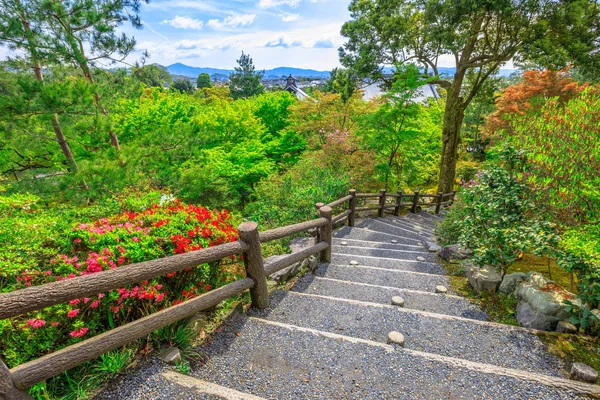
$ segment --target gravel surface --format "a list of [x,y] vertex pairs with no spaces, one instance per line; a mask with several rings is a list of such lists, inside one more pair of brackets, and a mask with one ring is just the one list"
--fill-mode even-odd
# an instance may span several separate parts
[[411,238],[417,240],[422,240],[429,237],[429,235],[422,235],[414,233],[410,230],[405,229],[394,226],[380,220],[371,219],[365,219],[358,223],[356,227],[364,229],[368,229],[379,232],[406,238]]
[[400,260],[409,260],[414,261],[420,256],[425,258],[429,262],[436,262],[437,258],[437,254],[427,253],[422,251],[413,251],[389,249],[362,247],[353,246],[353,242],[346,245],[333,244],[332,252],[338,254],[362,255],[364,256],[388,258],[394,258]]
[[445,270],[443,266],[437,263],[417,261],[415,256],[415,260],[401,260],[381,258],[371,256],[367,256],[343,254],[338,254],[333,251],[331,260],[333,264],[342,265],[349,265],[352,260],[357,261],[358,265],[375,267],[393,270],[397,270],[443,275],[445,274]]
[[396,240],[397,244],[422,245],[422,240],[407,238],[402,238],[395,235],[357,228],[352,228],[345,226],[334,232],[333,237],[343,239],[345,238],[378,242],[391,243],[391,240]]
[[429,236],[433,234],[434,229],[434,225],[424,224],[419,221],[409,220],[404,218],[394,217],[388,217],[379,220],[402,228],[413,230],[416,233],[423,233]]
[[[404,220],[408,223],[414,222],[415,223],[421,224],[425,226],[435,227],[442,219],[426,213],[411,214],[409,213],[398,219]],[[389,216],[385,218],[393,218],[395,217]]]
[[292,290],[294,291],[340,298],[384,304],[391,304],[392,296],[401,296],[405,301],[405,308],[456,316],[480,320],[487,320],[486,314],[468,300],[461,297],[440,295],[432,293],[423,293],[397,288],[366,286],[349,282],[327,280],[310,275],[306,275],[295,284]]
[[276,291],[272,297],[272,308],[252,311],[253,315],[281,322],[385,343],[389,331],[400,331],[406,338],[406,348],[500,366],[557,376],[561,376],[562,361],[546,352],[540,340],[533,334],[506,326],[483,325],[470,320],[442,319],[413,312],[396,307],[385,308],[346,302],[337,300],[306,296],[284,291]]
[[335,237],[333,239],[333,244],[339,246],[341,242],[346,241],[348,246],[355,247],[379,248],[381,249],[404,250],[414,252],[426,252],[426,250],[421,244],[415,245],[398,244],[394,244],[390,242],[374,242],[354,240],[350,240],[345,238],[339,239]]
[[434,292],[437,285],[449,286],[449,281],[447,276],[441,275],[434,275],[418,274],[400,270],[384,270],[360,266],[340,265],[329,264],[331,265],[320,265],[316,272],[316,276],[355,282],[417,290]]
[[[208,346],[199,349],[209,358],[205,365],[196,368],[192,375],[196,377],[240,391],[271,399],[519,399],[577,399],[574,393],[512,378],[457,368],[398,350],[392,352],[366,344],[358,344],[265,324],[259,321],[246,320],[242,315],[230,321]],[[137,386],[134,390],[113,392],[117,397],[98,397],[104,399],[187,399],[187,393],[157,376],[157,369],[151,366],[138,371]]]

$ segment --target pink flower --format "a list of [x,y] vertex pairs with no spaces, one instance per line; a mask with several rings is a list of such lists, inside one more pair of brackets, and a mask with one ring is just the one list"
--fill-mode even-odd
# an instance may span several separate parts
[[75,300],[71,300],[69,303],[70,305],[74,305],[79,304],[80,300],[78,299],[73,299]]
[[100,304],[100,300],[94,300],[90,305],[91,308],[97,308]]
[[60,326],[60,323],[56,322],[52,322],[50,323],[53,327],[57,327]]
[[98,296],[99,299],[101,299],[105,297],[106,296],[102,293],[99,293]]
[[86,327],[75,330],[69,333],[70,336],[75,337],[80,337],[84,335],[88,332],[89,329]]
[[68,315],[69,318],[72,318],[78,315],[80,310],[78,309],[73,309],[75,310],[70,310],[67,315]]
[[79,238],[77,238],[72,241],[77,244],[77,243],[81,243],[82,240]]
[[27,325],[31,326],[30,327],[35,329],[40,328],[46,324],[46,321],[41,319],[31,319],[27,321]]
[[132,241],[137,242],[139,242],[140,238],[139,240],[139,237],[136,236],[132,238]]
[[155,301],[158,302],[162,301],[165,295],[164,293],[161,293],[156,296]]

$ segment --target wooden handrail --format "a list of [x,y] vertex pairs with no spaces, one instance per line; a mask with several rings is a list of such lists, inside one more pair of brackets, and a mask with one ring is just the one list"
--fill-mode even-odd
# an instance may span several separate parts
[[[55,352],[18,366],[8,371],[0,359],[0,393],[13,393],[17,388],[24,389],[38,382],[57,375],[113,349],[145,336],[156,330],[211,307],[228,298],[250,288],[253,307],[263,308],[268,306],[268,294],[265,277],[314,254],[320,254],[320,261],[331,262],[332,225],[347,218],[349,226],[354,226],[356,211],[377,210],[380,217],[386,209],[392,209],[396,216],[401,206],[412,206],[411,211],[416,212],[416,205],[436,205],[436,213],[439,213],[441,205],[452,203],[456,192],[435,195],[427,194],[388,193],[383,189],[378,193],[358,193],[353,188],[349,194],[328,204],[316,203],[320,218],[283,227],[260,232],[254,222],[245,222],[239,226],[240,240],[186,253],[138,263],[115,269],[0,294],[0,319],[8,318],[78,298],[86,297],[210,262],[217,261],[230,256],[243,254],[247,277],[210,291],[198,297],[170,307]],[[318,227],[317,244],[264,266],[259,244],[278,239]],[[358,198],[379,197],[378,205],[356,207]],[[331,209],[346,202],[349,208],[333,217]],[[396,198],[395,204],[386,204],[386,197]],[[430,202],[418,202],[425,198],[435,199]],[[412,198],[411,202],[403,203],[404,198]]]
[[97,273],[31,287],[11,292],[0,294],[0,319],[4,319],[57,304],[63,303],[73,299],[88,297],[123,286],[151,279],[174,272],[234,255],[240,254],[248,249],[248,245],[241,240],[204,249],[124,266],[116,269],[103,271]]

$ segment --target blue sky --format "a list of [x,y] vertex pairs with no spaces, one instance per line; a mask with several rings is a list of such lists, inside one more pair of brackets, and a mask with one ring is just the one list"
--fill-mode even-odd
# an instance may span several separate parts
[[177,62],[200,67],[232,68],[242,51],[250,54],[258,68],[265,69],[283,66],[328,70],[339,65],[337,49],[344,41],[340,34],[341,25],[350,18],[348,8],[349,0],[186,0],[156,0],[143,5],[141,14],[144,25],[143,30],[136,30],[129,26],[123,26],[122,30],[137,39],[137,52],[130,57],[129,62],[139,58],[141,50],[146,50],[151,54],[148,62],[167,65]]

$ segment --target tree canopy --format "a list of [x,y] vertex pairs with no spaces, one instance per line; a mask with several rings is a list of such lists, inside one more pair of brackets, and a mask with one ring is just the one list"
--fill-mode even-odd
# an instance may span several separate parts
[[256,71],[252,59],[249,55],[242,52],[241,56],[237,61],[238,65],[235,69],[235,72],[231,73],[229,77],[229,82],[230,94],[234,99],[241,98],[247,98],[264,92],[264,88],[261,82],[264,72]]

